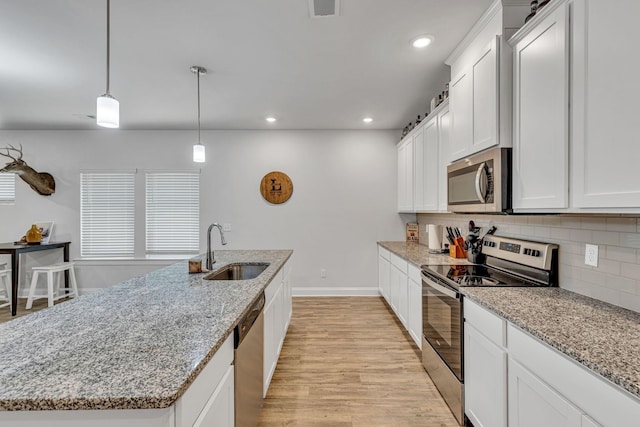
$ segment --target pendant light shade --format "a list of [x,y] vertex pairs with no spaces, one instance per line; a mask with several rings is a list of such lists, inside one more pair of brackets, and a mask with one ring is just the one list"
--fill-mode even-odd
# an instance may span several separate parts
[[197,144],[193,145],[193,161],[199,163],[204,163],[206,159],[205,150],[205,146],[201,144],[198,142]]
[[96,121],[99,126],[110,128],[119,128],[119,102],[115,98],[108,94],[104,94],[97,98],[97,108]]
[[99,126],[110,128],[119,128],[119,103],[110,93],[110,0],[107,0],[107,27],[106,72],[106,93],[98,97],[97,100],[96,121]]
[[200,75],[205,75],[207,71],[206,68],[199,66],[193,66],[189,69],[192,73],[196,74],[197,80],[197,115],[198,139],[197,144],[193,145],[193,161],[197,163],[204,163],[206,160],[205,150],[205,146],[201,143],[201,139],[200,137],[201,133],[200,118],[200,86],[199,82],[200,78]]

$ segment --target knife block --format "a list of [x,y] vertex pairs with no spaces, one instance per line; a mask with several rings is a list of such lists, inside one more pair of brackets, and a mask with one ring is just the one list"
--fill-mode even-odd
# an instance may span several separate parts
[[450,257],[457,258],[466,258],[467,254],[464,248],[463,247],[464,243],[464,239],[461,237],[459,237],[454,240],[454,245],[450,245],[449,247],[449,251]]

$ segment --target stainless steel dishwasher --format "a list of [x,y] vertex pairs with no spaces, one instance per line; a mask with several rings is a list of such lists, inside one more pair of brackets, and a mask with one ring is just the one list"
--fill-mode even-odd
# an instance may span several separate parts
[[263,374],[264,318],[263,311],[265,303],[264,292],[251,307],[249,311],[241,320],[235,330],[235,376],[234,380],[235,392],[235,427],[255,427],[258,422],[263,403]]

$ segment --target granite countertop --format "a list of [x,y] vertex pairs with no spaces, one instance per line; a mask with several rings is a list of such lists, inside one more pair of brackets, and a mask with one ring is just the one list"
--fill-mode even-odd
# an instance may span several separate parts
[[392,242],[388,241],[381,241],[377,243],[384,248],[418,267],[425,264],[438,265],[468,265],[472,264],[465,258],[456,258],[450,257],[448,253],[438,254],[430,253],[427,246],[414,242],[396,241]]
[[225,251],[215,251],[216,260],[215,271],[232,262],[269,262],[270,266],[257,278],[244,281],[207,281],[202,279],[204,274],[188,274],[188,264],[186,260],[110,287],[0,325],[0,410],[51,410],[163,408],[172,405],[184,392],[230,334],[240,319],[293,253],[289,250],[259,250]]
[[557,288],[514,288],[462,287],[462,292],[465,296],[494,312],[583,365],[618,385],[636,396],[640,396],[640,314],[569,291]]

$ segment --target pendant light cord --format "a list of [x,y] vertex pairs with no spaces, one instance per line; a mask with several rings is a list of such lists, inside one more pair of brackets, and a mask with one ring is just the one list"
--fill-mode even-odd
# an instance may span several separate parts
[[201,117],[200,110],[200,81],[199,83],[200,77],[200,70],[196,70],[197,82],[197,102],[198,108],[197,113],[198,111],[198,143],[199,145],[201,140],[200,135],[201,130],[200,117]]
[[107,43],[106,78],[106,94],[110,96],[110,0],[107,0]]

